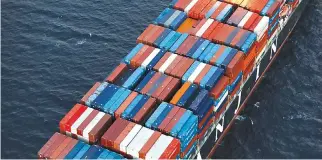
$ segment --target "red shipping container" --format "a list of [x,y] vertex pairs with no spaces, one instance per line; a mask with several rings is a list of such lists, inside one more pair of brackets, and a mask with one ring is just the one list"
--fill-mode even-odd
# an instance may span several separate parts
[[243,28],[247,30],[250,30],[251,26],[255,21],[258,17],[259,17],[261,16],[255,13],[254,12],[245,24],[244,24]]
[[53,152],[54,154],[54,152],[59,146],[66,138],[70,138],[64,135],[60,134],[61,135],[57,136],[57,138],[53,140],[53,142],[49,148],[48,146],[48,148],[44,154],[43,155],[44,158],[50,158],[50,154],[51,156]]
[[119,119],[121,115],[124,111],[135,98],[138,94],[137,92],[132,92],[120,106],[115,112],[114,115],[117,120],[118,117]]
[[218,23],[216,27],[211,33],[208,37],[208,40],[213,41],[213,40],[217,35],[218,34],[219,34],[221,29],[223,28],[224,24],[219,22]]
[[256,57],[258,53],[257,54],[257,50],[256,45],[254,45],[249,52],[249,54],[247,54],[244,58],[243,70],[246,68],[244,67],[250,65],[248,64],[255,60]]
[[199,15],[199,19],[201,19],[205,18],[205,16],[207,13],[214,5],[217,1],[218,0],[211,0],[213,1],[209,1],[211,2],[201,11]]
[[143,41],[147,34],[152,30],[155,25],[151,24],[143,31],[143,32],[137,39],[137,43],[145,43]]
[[181,77],[176,76],[176,74],[181,68],[182,70],[182,66],[184,66],[185,62],[188,58],[184,57],[183,57],[177,65],[171,72],[172,73],[168,74],[172,76],[180,79]]
[[130,122],[126,120],[119,118],[110,126],[110,127],[104,134],[101,138],[101,145],[110,149],[115,150],[114,145],[114,143],[116,139],[121,133]]
[[86,93],[80,101],[80,103],[85,104],[85,103],[88,99],[96,90],[100,85],[101,83],[100,82],[96,82],[92,88]]
[[128,68],[126,64],[122,63],[116,67],[111,74],[107,77],[105,81],[112,83],[114,83],[118,77],[119,76],[123,73],[124,73],[124,71],[128,70]]
[[156,38],[160,38],[158,37],[162,34],[165,29],[166,28],[160,27],[158,27],[158,28],[153,35],[148,38],[150,39],[147,39],[148,44],[152,46],[154,46],[153,43],[154,42],[158,39]]
[[155,131],[149,139],[144,145],[139,152],[139,157],[143,159],[145,159],[145,157],[148,152],[152,147],[161,135],[161,133],[157,131]]
[[165,88],[166,88],[173,78],[174,77],[168,76],[167,76],[165,80],[162,82],[161,86],[156,89],[156,90],[152,95],[152,97],[159,97]]
[[175,137],[164,151],[162,154],[159,158],[160,159],[176,159],[176,157],[180,152],[180,141],[177,139]]
[[149,39],[155,39],[155,34],[159,28],[160,28],[162,27],[156,25],[154,26],[153,27],[149,33],[147,34],[146,35],[143,40],[143,41],[145,44],[149,44],[149,45],[153,43],[154,42],[149,42]]
[[148,56],[152,53],[155,48],[150,46],[149,46],[147,50],[144,52],[143,53],[135,63],[134,61],[134,67],[136,68],[141,66],[141,65]]
[[243,66],[244,54],[243,52],[239,51],[234,57],[231,61],[226,68],[226,70],[225,75],[233,79],[235,79],[242,70]]
[[185,8],[190,4],[192,0],[178,0],[178,2],[172,7],[178,10],[180,10],[184,11]]
[[176,60],[173,60],[173,61],[168,67],[165,71],[166,74],[170,75],[171,72],[177,65],[181,60],[183,57],[182,56],[178,56],[174,59]]
[[213,13],[210,18],[214,19],[218,18],[217,17],[227,5],[227,3],[222,2],[218,7]]
[[206,65],[198,75],[195,79],[193,83],[200,85],[201,80],[202,80],[211,68],[212,66],[207,64]]
[[118,151],[120,152],[120,145],[121,143],[129,133],[136,124],[131,122],[127,124],[127,125],[124,129],[117,137],[114,142],[114,144],[113,148]]
[[142,107],[133,118],[133,121],[139,124],[142,124],[145,119],[147,119],[151,113],[156,107],[157,103],[156,99],[152,97],[149,98],[149,99]]
[[253,23],[250,27],[249,30],[253,32],[254,32],[255,29],[263,17],[262,16],[258,16],[258,17]]
[[58,155],[59,157],[59,155],[66,147],[73,139],[74,141],[74,139],[67,137],[69,138],[65,138],[56,149],[49,157],[51,159],[55,159]]
[[167,60],[172,54],[171,52],[166,52],[164,55],[153,68],[155,71],[158,71],[160,68]]
[[248,3],[247,8],[250,8],[248,9],[254,12],[259,13],[263,10],[263,9],[267,3],[269,1],[267,0],[254,0],[250,3]]
[[180,86],[180,80],[176,78],[173,78],[166,88],[163,91],[160,95],[159,97],[154,97],[161,101],[166,101],[170,100],[171,97],[175,94],[176,90],[178,90]]
[[217,60],[218,60],[218,59],[224,52],[227,47],[223,45],[221,45],[219,49],[218,49],[216,53],[210,60],[210,64],[215,65]]
[[44,155],[49,148],[53,145],[60,136],[64,136],[63,135],[57,132],[46,142],[46,143],[38,152],[38,157],[42,159],[45,158]]
[[188,13],[189,17],[191,17],[195,19],[204,19],[202,18],[204,17],[200,16],[201,12],[205,9],[210,2],[212,2],[212,0],[201,0],[197,2]]
[[227,87],[229,83],[229,78],[225,76],[222,76],[218,82],[212,89],[210,92],[210,94],[214,99],[218,99],[222,93]]
[[88,116],[79,126],[77,129],[77,134],[81,136],[83,136],[83,131],[88,125],[95,117],[99,112],[98,110],[93,110]]
[[267,16],[271,18],[271,17],[275,16],[274,15],[280,7],[281,4],[280,1],[276,1],[272,4],[274,5],[271,5],[271,6],[267,12]]
[[222,44],[224,44],[226,39],[227,39],[227,38],[231,33],[232,32],[234,31],[236,27],[235,27],[228,25],[225,24],[224,26],[219,32],[213,39],[213,40]]
[[98,141],[104,133],[112,124],[112,117],[110,115],[106,114],[100,119],[100,120],[88,134],[89,134],[89,141],[90,143],[94,143]]
[[174,76],[181,79],[182,77],[194,62],[194,60],[189,58],[185,58],[183,62],[182,61],[183,65],[179,68],[180,67],[176,67],[176,68],[172,73],[172,75],[176,75]]
[[185,55],[189,50],[192,46],[192,43],[193,45],[195,41],[196,43],[196,37],[192,36],[188,36],[186,39],[180,46],[176,51],[177,54],[181,55]]
[[175,116],[179,110],[180,108],[176,106],[173,106],[172,110],[171,110],[162,122],[158,127],[159,130],[163,132],[165,132],[165,129],[166,127]]
[[130,65],[132,66],[136,66],[136,63],[138,60],[147,49],[151,47],[147,45],[144,45],[138,52],[130,61]]
[[55,159],[63,159],[73,148],[77,143],[78,141],[74,139],[71,140],[71,141],[64,149],[59,155],[60,156],[55,157]]
[[220,22],[214,21],[207,29],[204,33],[203,32],[202,38],[206,39],[211,40],[210,37],[211,34],[215,29],[219,23]]
[[236,48],[237,46],[236,47],[237,44],[245,33],[247,33],[247,31],[242,29],[241,28],[237,34],[230,43],[231,46]]
[[146,94],[151,88],[160,77],[161,77],[162,73],[158,72],[156,72],[146,85],[143,89],[142,87],[141,93],[144,94]]
[[192,35],[196,35],[196,34],[205,23],[206,23],[207,19],[202,19],[201,22],[200,20],[198,24],[194,29],[190,30],[190,34]]
[[87,108],[87,107],[81,104],[76,104],[65,116],[60,122],[59,127],[60,127],[60,131],[63,133],[67,132],[66,131],[70,132],[71,128],[71,126],[78,118]]
[[170,133],[170,132],[172,129],[180,119],[184,113],[185,113],[186,109],[182,108],[181,107],[174,117],[165,128],[166,129],[163,129],[165,133]]
[[255,65],[255,59],[251,62],[250,62],[248,66],[244,66],[243,77],[243,81],[245,81],[248,77],[249,75],[252,71]]
[[227,23],[230,24],[237,26],[247,13],[248,11],[240,7],[239,6],[228,20]]

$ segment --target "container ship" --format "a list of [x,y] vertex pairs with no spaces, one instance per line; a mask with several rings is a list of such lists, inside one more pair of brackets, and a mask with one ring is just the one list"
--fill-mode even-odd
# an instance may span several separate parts
[[229,130],[234,124],[235,117],[246,107],[246,102],[258,85],[266,71],[277,56],[281,48],[297,23],[308,2],[299,0],[173,0],[170,4],[143,32],[137,39],[134,47],[106,79],[93,85],[80,101],[76,103],[59,123],[59,132],[54,133],[38,153],[39,158],[58,159],[129,159],[133,158],[148,159],[194,159],[211,158]]

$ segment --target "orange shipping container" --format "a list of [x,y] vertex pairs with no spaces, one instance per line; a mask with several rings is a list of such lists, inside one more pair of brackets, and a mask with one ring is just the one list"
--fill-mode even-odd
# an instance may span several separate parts
[[240,51],[234,56],[234,57],[228,65],[226,69],[225,75],[226,75],[231,78],[233,79],[237,79],[236,78],[241,71],[242,71],[243,67],[244,53]]
[[155,25],[151,24],[143,31],[143,32],[137,39],[137,43],[143,43],[143,39],[144,40],[146,35],[152,30]]
[[218,82],[212,89],[210,92],[210,94],[213,98],[218,99],[222,93],[227,87],[229,83],[229,77],[225,76],[222,76],[220,80]]
[[177,32],[184,33],[189,33],[192,28],[193,30],[193,25],[198,21],[196,20],[191,18],[187,18],[180,26],[177,30]]

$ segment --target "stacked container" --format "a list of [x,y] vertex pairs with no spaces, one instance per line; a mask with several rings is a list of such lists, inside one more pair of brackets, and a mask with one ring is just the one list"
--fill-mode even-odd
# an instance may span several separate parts
[[153,71],[150,71],[143,79],[138,85],[135,89],[135,91],[136,91],[143,94],[151,96],[159,100],[160,101],[165,101],[169,100],[180,86],[180,80],[162,73]]
[[190,111],[183,108],[181,108],[171,104],[163,102],[151,116],[145,124],[145,126],[152,129],[162,131],[160,132],[166,133],[174,137],[176,137],[180,140],[181,146],[180,150],[181,154],[181,159],[189,150],[189,144],[191,144],[195,143],[197,139],[198,129],[198,118]]
[[156,71],[181,79],[184,74],[189,68],[193,63],[194,61],[195,60],[185,57],[175,54],[168,52],[167,52],[154,67],[153,69]]
[[65,133],[79,139],[91,144],[96,143],[107,129],[112,123],[112,119],[110,115],[104,113],[85,106],[80,104],[76,104],[65,116],[60,122],[59,126],[61,133]]
[[279,15],[281,8],[281,1],[275,0],[269,0],[268,2],[260,13],[260,14],[264,16],[268,16],[269,18],[269,25],[268,36],[270,37],[278,27],[279,26],[279,22],[280,18]]
[[[161,58],[164,55],[165,51],[158,48],[156,48],[140,43],[134,48],[132,50],[124,59],[124,62],[129,65],[133,68],[137,68],[141,66],[143,68],[149,70],[151,70],[154,66]],[[125,64],[121,64],[121,66],[125,66]],[[116,73],[118,72],[114,72],[112,73]]]
[[195,61],[183,76],[182,79],[183,82],[188,82],[197,84],[203,88],[210,90],[217,82],[219,79],[223,74],[223,69],[213,66],[203,63],[204,62]]
[[64,135],[56,132],[39,151],[37,156],[41,159],[121,159],[125,158],[123,156],[119,154],[103,148],[101,146],[93,145],[89,145],[81,141],[79,141]]
[[169,136],[164,135],[157,131],[152,130],[135,123],[122,119],[117,119],[113,125],[106,131],[102,137],[101,142],[103,146],[115,151],[122,153],[128,157],[135,158],[139,158],[160,159],[158,158],[167,159],[174,159],[179,154],[180,148],[180,142],[176,139]]
[[157,17],[157,18],[154,23],[171,29],[174,30],[176,30],[187,17],[185,13],[181,11],[173,9],[167,8]]
[[[137,84],[144,76],[146,73],[146,69],[142,67],[134,68],[123,63],[119,63],[121,64],[115,68],[115,69],[106,79],[107,82],[112,83],[118,86],[129,89],[133,89]],[[109,85],[105,83],[100,85],[100,90],[102,87],[103,91],[105,88],[103,87]],[[94,93],[97,94],[101,94],[99,93]]]

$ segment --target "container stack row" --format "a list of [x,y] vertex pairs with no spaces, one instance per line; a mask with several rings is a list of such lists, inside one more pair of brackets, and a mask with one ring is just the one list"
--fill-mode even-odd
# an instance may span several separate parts
[[129,158],[156,159],[174,159],[178,157],[180,152],[180,143],[178,139],[166,135],[138,124],[119,118],[113,124],[104,134],[101,139],[101,145],[111,150],[115,151],[124,155]]
[[57,132],[46,142],[46,143],[39,151],[37,156],[41,159],[124,159],[124,157],[120,154],[104,148],[100,146],[96,145],[90,145],[86,143],[72,138]]
[[152,115],[144,125],[149,128],[160,131],[178,139],[181,145],[180,152],[181,153],[180,158],[186,158],[189,156],[188,151],[195,148],[190,148],[197,146],[192,146],[196,141],[198,137],[198,118],[189,110],[164,102],[163,102]]
[[[135,122],[139,123],[143,123],[156,107],[157,103],[157,99],[147,95],[141,94],[135,91],[129,90],[125,88],[119,87],[113,84],[109,84],[108,82],[104,82],[100,85],[94,85],[90,91],[85,95],[89,95],[89,97],[85,104],[93,108],[104,112],[109,114],[114,118],[123,118]],[[163,87],[166,91],[168,88]],[[167,84],[166,87],[170,87]],[[94,94],[98,92],[100,94]]]

